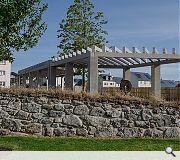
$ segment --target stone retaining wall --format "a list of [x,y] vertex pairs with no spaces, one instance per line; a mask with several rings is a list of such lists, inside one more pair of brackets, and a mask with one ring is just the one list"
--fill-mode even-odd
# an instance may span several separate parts
[[180,137],[180,111],[178,108],[168,107],[162,107],[164,106],[157,107],[149,105],[142,105],[134,103],[124,103],[96,102],[85,102],[74,100],[65,99],[63,100],[47,97],[35,97],[19,96],[4,94],[0,93],[0,135],[31,135],[56,136],[66,136],[70,137],[74,136],[95,137],[149,137],[172,138],[176,138]]

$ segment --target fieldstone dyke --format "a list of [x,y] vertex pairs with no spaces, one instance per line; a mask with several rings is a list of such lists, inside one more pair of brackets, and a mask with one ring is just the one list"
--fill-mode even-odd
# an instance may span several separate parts
[[92,137],[119,137],[123,138],[134,137],[175,138],[180,138],[180,109],[176,107],[169,107],[161,105],[159,106],[154,106],[147,104],[134,103],[130,102],[123,103],[117,102],[85,102],[77,100],[65,99],[60,99],[46,96],[40,97],[16,96],[18,95],[6,94],[0,93],[0,135],[28,135],[53,136],[64,136],[71,137],[75,136]]

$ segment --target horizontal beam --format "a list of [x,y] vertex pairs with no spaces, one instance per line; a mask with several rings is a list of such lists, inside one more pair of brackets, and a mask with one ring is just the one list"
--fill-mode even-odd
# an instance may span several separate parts
[[162,64],[167,64],[176,63],[180,63],[180,59],[178,60],[166,60],[154,62],[143,63],[141,64],[136,64],[127,66],[123,66],[125,67],[119,65],[120,66],[106,65],[100,65],[97,67],[102,68],[126,68],[126,67],[133,68],[142,67],[151,66],[157,64],[161,65]]
[[44,62],[31,66],[32,67],[28,67],[24,69],[18,71],[18,74],[21,75],[31,72],[32,72],[45,69],[48,68],[51,62],[50,60]]
[[85,59],[85,58],[89,57],[90,53],[91,54],[93,53],[88,52],[84,54],[81,54],[71,57],[66,58],[62,60],[53,62],[52,61],[51,66],[65,66],[66,63],[74,63],[79,60]]
[[139,53],[120,53],[104,52],[95,52],[95,55],[99,57],[112,57],[117,58],[115,57],[126,58],[143,58],[148,59],[146,58],[157,59],[178,59],[176,60],[180,59],[180,54],[155,54]]

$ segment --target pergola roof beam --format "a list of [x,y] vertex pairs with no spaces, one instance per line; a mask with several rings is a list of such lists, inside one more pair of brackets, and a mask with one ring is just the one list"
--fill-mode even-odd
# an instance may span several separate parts
[[134,61],[133,61],[129,58],[122,58],[125,60],[134,65]]
[[[136,64],[128,66],[130,68],[144,67],[153,65],[158,64],[160,65],[163,64],[178,63],[180,62],[180,58],[179,60],[164,60],[160,62],[156,61],[158,62],[151,62],[139,64]],[[117,66],[108,65],[104,66],[99,66],[99,68],[121,68],[121,66]]]
[[106,61],[101,58],[98,58],[98,62],[99,60],[100,62],[105,64],[106,65],[112,66],[112,64],[111,63]]
[[109,59],[117,63],[118,64],[122,65],[123,66],[127,64],[122,63],[122,62],[115,58],[111,58],[111,56]]
[[178,54],[175,55],[171,54],[142,54],[132,53],[120,54],[108,52],[95,52],[95,55],[99,57],[110,57],[119,58],[117,57],[122,58],[143,58],[148,59],[146,58],[157,59],[179,59],[180,57],[180,55]]
[[136,58],[132,58],[133,60],[134,61],[139,64],[140,64],[140,61]]
[[146,59],[140,58],[142,62],[147,63]]
[[102,58],[100,58],[108,62],[112,65],[119,65],[119,64],[108,58],[104,57]]
[[114,58],[117,59],[123,63],[127,65],[129,65],[131,64],[129,63],[134,64],[133,62],[127,59],[126,60],[123,58]]
[[121,50],[115,46],[112,46],[111,48],[114,53],[122,53],[122,50]]

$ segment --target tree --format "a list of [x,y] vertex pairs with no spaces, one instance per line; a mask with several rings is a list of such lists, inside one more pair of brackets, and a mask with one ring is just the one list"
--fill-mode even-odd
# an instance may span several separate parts
[[[60,24],[60,28],[58,31],[59,33],[58,38],[61,38],[60,43],[57,48],[60,48],[62,52],[60,52],[62,55],[71,53],[78,50],[84,49],[93,45],[95,45],[99,47],[101,47],[106,43],[108,43],[105,38],[105,35],[107,35],[106,31],[102,29],[102,25],[107,24],[107,22],[102,18],[104,17],[102,12],[97,12],[96,14],[93,10],[95,6],[89,1],[91,0],[74,0],[74,4],[69,7],[67,13],[67,18],[62,20]],[[76,74],[80,75],[81,74],[83,78],[83,90],[84,92],[85,80],[85,71],[84,67],[81,71],[81,69],[77,69]]]
[[94,6],[90,1],[91,0],[74,0],[74,4],[69,7],[67,13],[67,18],[62,20],[60,24],[60,29],[58,30],[59,34],[57,37],[61,39],[60,43],[58,47],[62,50],[62,54],[66,54],[71,53],[74,51],[81,50],[82,48],[86,48],[91,46],[94,45],[101,47],[107,42],[104,36],[108,33],[102,29],[102,25],[107,24],[107,21],[103,20],[103,13],[101,12],[96,12],[98,13],[93,12]]
[[25,51],[35,46],[45,31],[47,27],[46,23],[42,21],[42,16],[44,12],[47,8],[47,4],[41,4],[41,0],[0,0],[0,61],[3,60],[8,60],[12,62],[14,58],[13,57],[13,52],[16,51],[23,50]]

